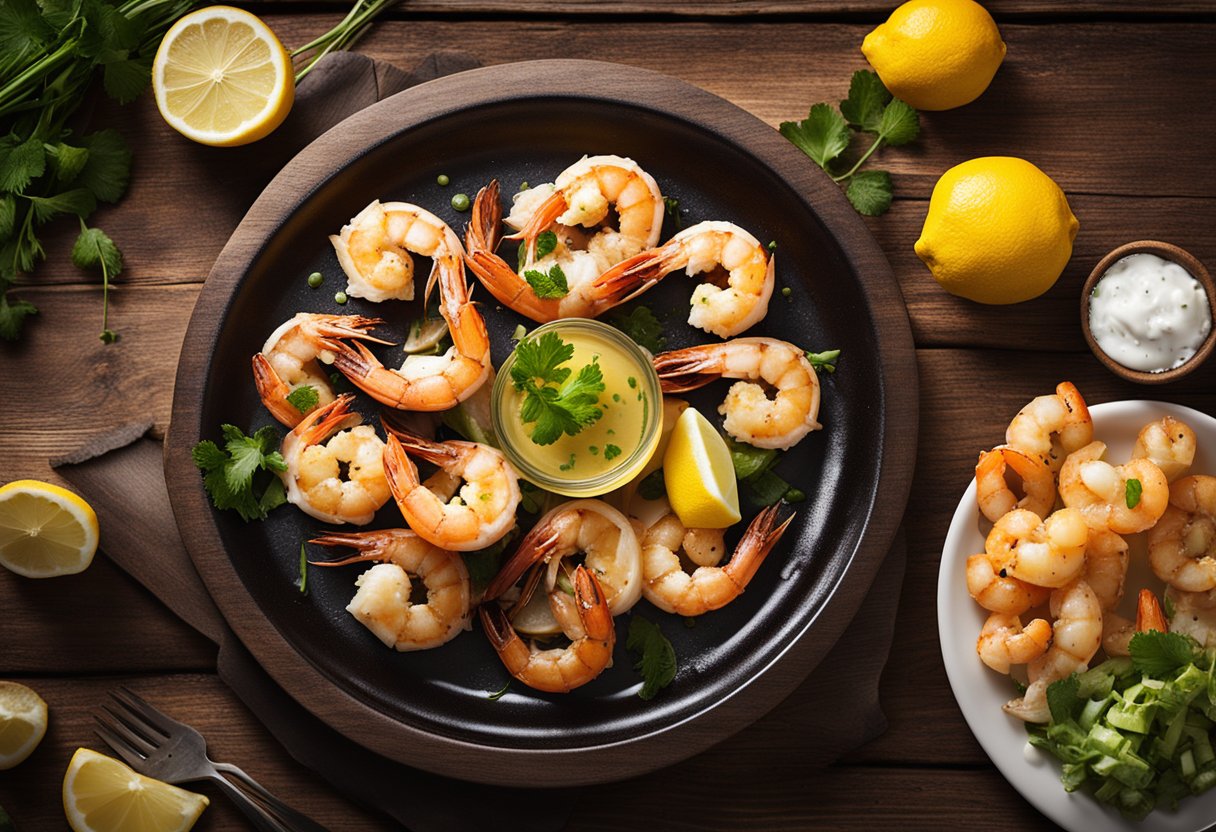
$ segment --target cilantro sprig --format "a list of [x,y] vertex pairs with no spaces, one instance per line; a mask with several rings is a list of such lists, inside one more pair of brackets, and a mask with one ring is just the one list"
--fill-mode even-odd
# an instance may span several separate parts
[[526,338],[518,344],[510,373],[515,390],[525,393],[519,416],[525,424],[535,424],[529,437],[537,445],[553,444],[562,434],[575,435],[601,417],[602,411],[599,407],[599,394],[605,390],[601,368],[596,360],[583,366],[575,374],[572,368],[564,366],[574,355],[574,345],[563,341],[556,332],[546,332],[540,336]]
[[559,299],[566,296],[569,292],[567,279],[559,264],[554,264],[547,272],[535,269],[525,270],[524,275],[525,280],[532,288],[536,296],[541,299]]
[[662,352],[667,340],[663,332],[663,326],[651,309],[643,305],[639,305],[627,313],[615,309],[607,318],[607,322],[624,333],[637,343],[654,354]]
[[626,648],[637,656],[634,668],[643,676],[643,685],[637,696],[644,700],[649,700],[674,680],[677,669],[677,662],[674,649],[671,643],[664,635],[658,625],[635,613],[631,618],[628,630]]
[[224,443],[222,448],[209,439],[199,442],[192,450],[193,461],[204,474],[204,486],[216,508],[222,510],[235,509],[245,521],[265,518],[270,511],[286,502],[285,489],[277,474],[286,471],[286,463],[278,450],[279,434],[273,426],[266,426],[247,437],[239,428],[225,423],[221,428]]
[[[803,121],[781,123],[779,129],[782,134],[832,176],[833,181],[844,185],[847,198],[859,213],[870,216],[883,215],[889,208],[894,195],[889,173],[882,170],[860,169],[882,145],[898,146],[909,143],[919,135],[919,118],[916,110],[901,100],[894,98],[874,72],[860,69],[853,75],[847,99],[840,102],[839,112],[826,103],[815,104]],[[834,173],[835,164],[850,146],[854,132],[874,135],[872,143],[845,172]]]

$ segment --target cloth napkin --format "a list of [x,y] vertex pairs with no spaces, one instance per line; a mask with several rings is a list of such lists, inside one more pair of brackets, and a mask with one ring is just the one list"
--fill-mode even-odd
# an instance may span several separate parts
[[[510,830],[515,822],[537,832],[564,827],[579,790],[546,788],[540,800],[537,791],[471,784],[415,770],[368,751],[322,723],[278,687],[229,629],[206,590],[183,545],[174,522],[163,472],[161,441],[149,437],[150,423],[132,423],[94,440],[71,455],[50,462],[94,506],[100,520],[102,551],[165,603],[177,615],[219,646],[217,672],[292,756],[355,801],[381,811],[416,832],[443,832],[483,827]],[[800,746],[800,759],[826,765],[884,732],[887,724],[878,702],[878,683],[889,652],[906,559],[901,532],[856,619],[818,668],[791,696],[763,719],[783,726],[780,734]],[[428,56],[410,72],[352,53],[334,53],[321,60],[301,85],[291,115],[273,135],[249,146],[225,150],[222,158],[210,159],[213,149],[197,149],[219,187],[212,188],[234,227],[261,190],[289,158],[336,123],[372,103],[418,83],[481,65],[469,53],[443,50]],[[763,732],[742,732],[706,754],[729,753]]]

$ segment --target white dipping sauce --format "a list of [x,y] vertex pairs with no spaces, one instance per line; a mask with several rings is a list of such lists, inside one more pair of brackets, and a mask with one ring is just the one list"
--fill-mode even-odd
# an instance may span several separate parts
[[1089,300],[1089,321],[1092,334],[1099,347],[1116,362],[1130,369],[1149,372],[1160,372],[1179,366],[1191,358],[1206,338],[1212,326],[1212,317],[1206,293],[1202,285],[1180,265],[1152,254],[1138,253],[1121,258],[1106,271],[1094,287]]

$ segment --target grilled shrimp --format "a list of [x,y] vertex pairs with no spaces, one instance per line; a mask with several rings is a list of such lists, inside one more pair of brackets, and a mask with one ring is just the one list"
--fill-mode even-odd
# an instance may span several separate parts
[[1085,566],[1083,577],[1097,596],[1104,611],[1112,610],[1118,606],[1123,596],[1125,580],[1129,562],[1128,544],[1121,536],[1107,530],[1091,530],[1085,553]]
[[1050,612],[1054,619],[1051,646],[1043,655],[1028,665],[1029,685],[1023,697],[1012,700],[1003,707],[1006,713],[1028,722],[1044,723],[1051,719],[1046,694],[1049,685],[1074,673],[1084,671],[1101,644],[1103,632],[1103,615],[1099,600],[1085,581],[1080,579],[1052,593],[1050,601]]
[[1139,433],[1132,453],[1132,459],[1147,458],[1160,468],[1168,481],[1172,483],[1186,472],[1192,464],[1197,446],[1197,440],[1194,432],[1188,425],[1170,416],[1166,416],[1161,419],[1144,426]]
[[742,593],[773,547],[780,539],[796,515],[792,514],[782,522],[778,523],[779,503],[763,510],[753,519],[726,566],[700,566],[690,574],[682,569],[678,553],[687,531],[674,514],[668,514],[647,530],[642,540],[643,584],[642,593],[650,602],[664,611],[690,617],[723,607]]
[[[513,556],[506,561],[486,590],[484,597],[489,601],[498,598],[517,582],[529,567],[540,562],[547,564],[545,584],[554,618],[565,633],[572,638],[580,636],[579,620],[572,597],[561,591],[554,591],[562,559],[582,553],[585,567],[595,575],[607,599],[610,613],[615,616],[628,611],[639,599],[643,591],[642,558],[638,538],[628,518],[602,500],[586,499],[564,503],[545,514],[522,540]],[[526,596],[519,604],[527,604]]]
[[[815,371],[803,351],[790,343],[771,338],[747,337],[721,343],[696,346],[662,353],[653,360],[665,394],[682,392],[698,388],[718,378],[745,379],[732,385],[719,411],[725,415],[724,428],[735,439],[760,448],[785,449],[793,446],[808,433],[823,427],[817,420],[820,396],[819,384]],[[777,391],[772,400],[757,380],[762,381]]]
[[[1113,466],[1101,460],[1106,448],[1105,443],[1094,441],[1069,454],[1060,470],[1059,483],[1060,496],[1066,506],[1080,510],[1091,528],[1105,528],[1118,534],[1133,534],[1149,528],[1163,515],[1170,498],[1170,491],[1165,476],[1155,464],[1146,458],[1132,460],[1121,466]],[[1129,491],[1130,480],[1139,483],[1139,491],[1133,499],[1133,491]]]
[[701,283],[693,290],[688,324],[724,338],[737,336],[764,318],[774,286],[775,259],[753,235],[730,222],[706,221],[682,230],[663,245],[636,255],[617,264],[596,279],[592,292],[595,297],[619,303],[635,297],[672,272],[684,268],[688,276],[725,271],[724,283],[709,281]]
[[1080,575],[1085,563],[1085,552],[1089,531],[1079,510],[1065,508],[1054,513],[1044,520],[1032,512],[1020,509],[1014,510],[996,522],[985,541],[985,551],[993,559],[1003,565],[1008,575],[1039,587],[1062,587]]
[[[381,459],[384,446],[372,426],[361,424],[361,415],[348,409],[354,395],[345,393],[329,404],[312,411],[284,438],[281,450],[287,468],[280,475],[286,488],[287,500],[311,516],[328,523],[362,525],[371,522],[375,513],[389,498],[390,494]],[[344,465],[346,469],[345,479],[341,471]]]
[[984,664],[1000,673],[1008,674],[1012,664],[1027,664],[1043,655],[1050,645],[1052,630],[1051,625],[1043,619],[1034,619],[1023,628],[1018,615],[993,612],[986,621],[977,640],[977,652]]
[[1209,590],[1205,592],[1186,592],[1169,585],[1164,594],[1172,608],[1173,613],[1169,621],[1169,631],[1176,632],[1192,637],[1201,645],[1206,648],[1216,647],[1216,590]]
[[453,344],[442,356],[409,355],[398,370],[387,369],[362,343],[337,342],[333,364],[354,384],[381,403],[401,410],[438,411],[450,409],[474,394],[490,376],[491,369],[489,336],[482,315],[471,302],[459,241],[455,241],[454,249],[437,253],[432,278],[438,284],[440,296],[440,313],[448,325]]
[[[367,206],[336,234],[329,237],[348,280],[346,294],[376,302],[393,299],[412,300],[414,296],[414,266],[411,253],[434,258],[436,269],[444,257],[460,257],[463,253],[458,237],[441,219],[418,206],[402,202],[380,203],[377,199]],[[433,270],[426,292],[436,275]]]
[[1216,476],[1192,475],[1178,480],[1169,487],[1169,506],[1148,535],[1150,565],[1156,575],[1172,587],[1189,592],[1205,592],[1216,589]]
[[526,644],[515,631],[505,612],[495,602],[480,606],[480,616],[483,628],[500,659],[511,675],[534,689],[556,693],[568,692],[593,680],[611,663],[615,636],[614,624],[604,592],[594,574],[583,566],[578,566],[573,574],[574,605],[583,634],[564,649],[539,650]]
[[1059,471],[1065,456],[1090,442],[1093,436],[1093,424],[1085,402],[1077,388],[1070,382],[1063,382],[1056,386],[1055,394],[1037,397],[1021,409],[1007,427],[1006,444],[1025,453],[1036,455],[1048,465],[1053,473]]
[[[487,445],[463,441],[435,442],[389,427],[390,432],[383,453],[383,463],[388,485],[400,511],[411,529],[436,546],[453,551],[475,551],[496,543],[514,527],[521,493],[516,472],[500,451]],[[446,473],[464,481],[456,497],[437,494],[421,481],[411,454],[439,466]]]
[[328,374],[318,362],[319,358],[332,358],[332,352],[337,346],[334,339],[345,338],[368,340],[378,343],[389,343],[368,335],[367,330],[381,323],[380,319],[354,315],[346,316],[305,313],[298,313],[280,326],[269,336],[261,351],[253,356],[252,363],[254,378],[262,402],[277,420],[288,427],[295,427],[312,408],[303,412],[287,399],[290,394],[301,387],[310,386],[316,391],[318,400],[314,407],[327,405],[335,398]]
[[1012,616],[1017,616],[1045,602],[1049,597],[1051,590],[1028,583],[1008,575],[1007,564],[986,552],[970,556],[966,564],[966,581],[969,594],[984,608],[992,612]]
[[[975,470],[979,508],[986,518],[994,522],[1016,508],[1031,511],[1040,516],[1046,516],[1054,505],[1056,493],[1054,478],[1050,468],[1040,457],[1017,450],[1008,446],[999,446],[989,451],[981,452]],[[1011,469],[1021,479],[1024,496],[1019,500],[1010,488],[1006,480],[1006,469]]]
[[[314,563],[323,566],[337,566],[372,561],[379,562],[356,580],[357,591],[346,609],[387,646],[402,652],[427,649],[444,644],[460,633],[467,623],[470,609],[470,578],[462,556],[433,545],[409,530],[393,529],[359,533],[326,535],[308,542],[327,547],[352,547],[361,553],[344,560]],[[422,581],[426,588],[426,603],[412,603],[410,574]]]

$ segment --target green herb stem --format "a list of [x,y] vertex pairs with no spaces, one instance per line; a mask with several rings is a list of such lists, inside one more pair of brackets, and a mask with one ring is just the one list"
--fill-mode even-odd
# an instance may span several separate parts
[[879,136],[871,145],[869,148],[846,173],[836,176],[832,176],[833,182],[839,183],[852,177],[879,147],[884,141],[883,137]]
[[294,59],[306,56],[303,65],[296,73],[295,82],[300,83],[323,57],[331,52],[347,49],[359,40],[375,17],[397,0],[358,0],[345,17],[331,29],[307,44],[291,51],[290,55]]

